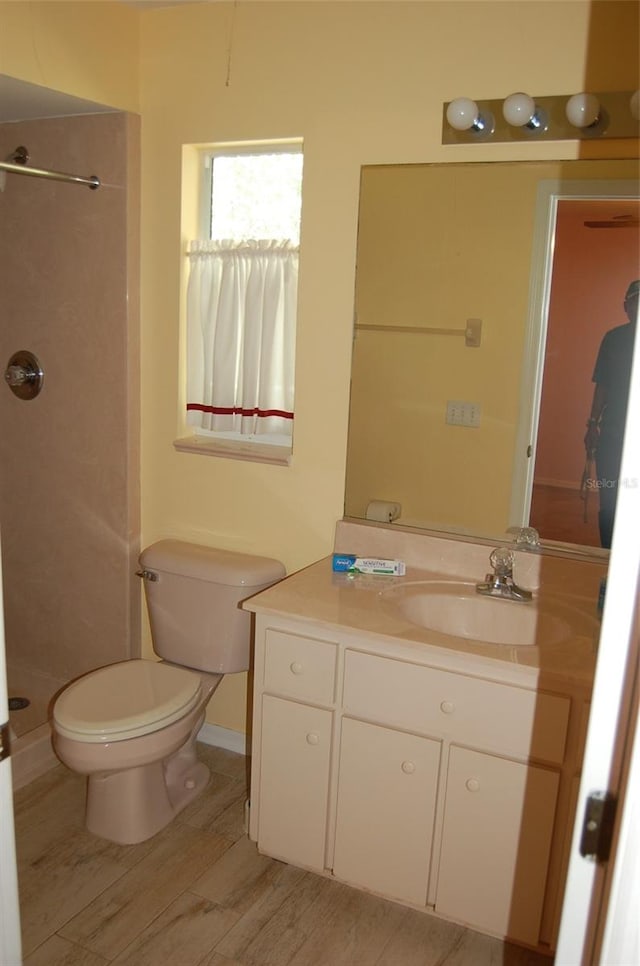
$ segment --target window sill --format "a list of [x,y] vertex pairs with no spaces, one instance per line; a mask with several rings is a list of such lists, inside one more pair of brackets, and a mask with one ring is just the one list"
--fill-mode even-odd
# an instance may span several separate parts
[[180,452],[186,452],[215,457],[263,463],[274,465],[289,466],[292,460],[292,453],[290,447],[252,441],[219,440],[211,437],[195,435],[176,439],[173,444],[175,449]]

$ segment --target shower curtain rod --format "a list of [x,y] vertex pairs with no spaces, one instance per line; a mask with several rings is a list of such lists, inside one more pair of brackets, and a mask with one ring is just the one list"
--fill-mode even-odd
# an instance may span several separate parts
[[91,176],[87,178],[57,171],[26,166],[30,155],[25,147],[19,146],[14,152],[9,161],[0,161],[0,171],[19,174],[47,179],[88,185],[90,189],[94,190],[101,186],[99,177]]

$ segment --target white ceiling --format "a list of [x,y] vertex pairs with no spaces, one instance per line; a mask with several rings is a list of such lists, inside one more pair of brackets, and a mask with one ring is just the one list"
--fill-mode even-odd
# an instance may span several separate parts
[[114,109],[105,106],[7,76],[0,73],[0,123],[49,117],[108,112]]

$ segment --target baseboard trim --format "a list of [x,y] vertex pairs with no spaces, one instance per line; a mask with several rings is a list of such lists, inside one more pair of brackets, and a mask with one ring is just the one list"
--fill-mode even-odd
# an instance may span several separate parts
[[246,756],[248,752],[248,738],[246,734],[205,722],[198,733],[197,740],[209,745],[216,746],[235,753],[241,754]]

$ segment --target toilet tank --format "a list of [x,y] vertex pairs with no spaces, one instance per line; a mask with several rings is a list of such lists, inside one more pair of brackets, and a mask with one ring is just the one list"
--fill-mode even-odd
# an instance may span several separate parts
[[224,674],[247,670],[250,662],[251,628],[251,615],[240,608],[241,602],[286,576],[283,564],[274,559],[228,551],[166,538],[144,549],[139,558],[145,577],[144,582],[154,650],[159,657],[176,664],[202,671]]

